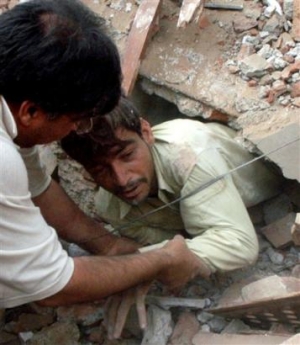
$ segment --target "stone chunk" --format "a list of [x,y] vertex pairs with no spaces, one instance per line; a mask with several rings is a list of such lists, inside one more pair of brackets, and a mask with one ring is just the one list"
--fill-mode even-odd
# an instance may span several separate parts
[[54,322],[54,317],[52,314],[38,315],[39,314],[22,313],[19,318],[18,321],[12,321],[6,324],[5,326],[5,330],[11,332],[16,333],[39,330],[46,326],[47,326]]
[[270,241],[275,248],[283,248],[291,244],[292,244],[291,228],[294,223],[295,219],[295,213],[291,212],[285,217],[277,221],[266,226],[261,229],[262,234]]
[[26,342],[26,345],[54,345],[52,344],[59,345],[79,345],[80,332],[78,328],[75,324],[65,323],[55,323],[50,326],[43,329],[39,332],[33,335],[33,336],[30,340]]
[[168,338],[172,334],[173,328],[173,324],[171,312],[162,309],[156,306],[152,305],[148,308],[147,316],[148,326],[144,336],[141,345],[151,345],[158,344],[163,345],[167,344]]
[[194,314],[190,312],[184,312],[180,314],[180,315],[173,332],[168,343],[168,345],[190,345],[193,337],[199,330],[199,323],[196,318]]
[[268,62],[262,57],[257,54],[253,54],[243,59],[239,64],[239,66],[241,71],[245,76],[250,78],[255,77],[261,77],[266,74],[270,66]]
[[103,320],[104,312],[103,305],[99,304],[89,303],[81,303],[83,304],[78,304],[70,306],[62,307],[57,308],[57,317],[59,321],[70,322],[74,322],[78,324],[83,326],[87,326],[92,325],[101,320]]

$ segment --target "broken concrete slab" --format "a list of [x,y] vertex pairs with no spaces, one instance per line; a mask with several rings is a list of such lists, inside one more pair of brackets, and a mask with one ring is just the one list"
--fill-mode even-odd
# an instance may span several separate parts
[[267,345],[280,345],[284,341],[288,340],[290,338],[287,336],[264,334],[259,335],[255,334],[254,335],[250,334],[245,335],[235,334],[216,334],[210,333],[198,332],[194,337],[192,341],[193,345],[241,345],[241,344],[246,345],[262,344]]
[[275,133],[269,135],[262,138],[257,138],[252,141],[257,145],[258,149],[265,153],[278,149],[277,151],[272,153],[267,156],[280,167],[284,176],[289,179],[297,179],[300,183],[300,124],[299,120],[292,124],[288,125]]
[[285,217],[274,222],[262,228],[261,227],[261,232],[272,244],[275,248],[282,248],[287,247],[287,246],[292,244],[292,240],[291,229],[295,221],[295,213],[291,212],[286,216]]

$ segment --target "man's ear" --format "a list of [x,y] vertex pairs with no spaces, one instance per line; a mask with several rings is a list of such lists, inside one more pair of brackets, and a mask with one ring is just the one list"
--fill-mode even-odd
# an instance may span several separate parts
[[24,126],[27,127],[38,121],[42,118],[41,115],[44,119],[44,112],[34,103],[30,101],[27,100],[22,102],[17,112],[17,115],[19,123]]
[[149,145],[153,145],[155,140],[153,134],[151,127],[149,123],[149,122],[142,118],[140,118],[141,124],[142,137],[147,144]]

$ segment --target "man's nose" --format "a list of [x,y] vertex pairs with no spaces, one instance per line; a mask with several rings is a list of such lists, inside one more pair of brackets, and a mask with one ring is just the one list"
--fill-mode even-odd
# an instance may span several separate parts
[[124,187],[127,185],[129,179],[129,175],[127,169],[121,164],[114,164],[112,168],[113,176],[114,179],[116,184],[119,186]]

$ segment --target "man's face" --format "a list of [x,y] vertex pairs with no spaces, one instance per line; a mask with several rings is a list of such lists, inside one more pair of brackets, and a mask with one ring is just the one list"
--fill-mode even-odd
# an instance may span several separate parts
[[150,146],[154,141],[150,125],[144,120],[142,120],[142,138],[136,133],[122,128],[118,128],[115,133],[117,138],[121,140],[125,144],[121,146],[114,146],[105,156],[101,155],[97,158],[97,165],[88,170],[91,175],[97,184],[129,204],[137,204],[144,200],[149,196],[157,192],[155,172],[152,155],[150,150]]
[[67,135],[72,131],[76,131],[80,130],[86,131],[91,129],[91,122],[89,118],[85,118],[74,114],[66,114],[50,120],[47,115],[40,107],[29,101],[24,101],[20,106],[18,105],[8,104],[15,118],[18,130],[18,135],[14,141],[21,147],[30,147],[39,144],[47,144],[57,140],[61,139]]

